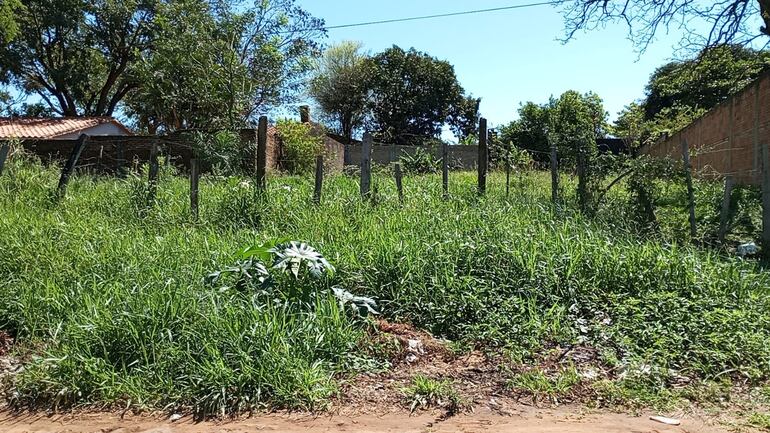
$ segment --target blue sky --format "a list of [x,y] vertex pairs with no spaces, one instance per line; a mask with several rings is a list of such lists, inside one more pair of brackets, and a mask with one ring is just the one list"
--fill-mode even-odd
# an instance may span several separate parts
[[[644,87],[653,70],[672,58],[682,33],[674,31],[667,35],[662,33],[641,57],[627,38],[625,25],[609,25],[602,29],[580,34],[566,45],[556,40],[563,35],[563,21],[558,11],[549,5],[491,13],[363,27],[329,30],[327,44],[345,40],[362,41],[368,51],[377,52],[396,44],[404,48],[412,47],[453,63],[458,79],[467,91],[482,99],[481,112],[489,121],[491,126],[507,123],[515,118],[519,104],[527,101],[546,102],[551,94],[557,96],[566,90],[593,91],[601,95],[612,120],[625,105],[643,96]],[[508,6],[531,2],[527,0],[479,0],[472,2],[453,0],[390,0],[386,1],[332,0],[317,1],[300,0],[299,4],[314,15],[325,19],[328,26],[394,18]]]

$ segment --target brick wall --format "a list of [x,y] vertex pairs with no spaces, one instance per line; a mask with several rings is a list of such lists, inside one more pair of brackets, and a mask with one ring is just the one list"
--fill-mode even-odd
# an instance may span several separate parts
[[[78,161],[77,168],[112,173],[118,171],[121,166],[130,168],[139,167],[149,160],[152,145],[157,143],[161,154],[169,158],[171,163],[185,170],[189,169],[193,151],[191,133],[178,133],[166,137],[150,136],[91,136]],[[38,156],[45,163],[62,163],[67,160],[77,140],[26,140],[21,143],[27,151]],[[247,157],[244,162],[247,172],[254,171],[256,166],[257,129],[244,129],[240,131],[241,144],[248,147]],[[343,145],[328,137],[324,137],[327,154],[327,168],[340,171],[343,167],[345,150]],[[269,125],[267,144],[267,169],[278,170],[280,163],[280,140],[274,127]]]
[[765,73],[754,82],[737,94],[713,109],[681,131],[651,146],[642,149],[642,153],[660,157],[667,156],[682,159],[682,142],[686,141],[694,155],[692,162],[694,171],[700,176],[713,178],[731,175],[741,184],[760,184],[760,164],[761,146],[770,146],[770,73]]
[[[184,142],[153,136],[91,136],[77,163],[77,168],[108,172],[116,172],[121,167],[132,167],[148,162],[153,143],[157,144],[164,155],[168,155],[172,163],[181,167],[189,167],[189,163],[192,153],[191,147]],[[26,140],[21,143],[26,151],[36,155],[45,163],[63,163],[69,156],[77,140]]]

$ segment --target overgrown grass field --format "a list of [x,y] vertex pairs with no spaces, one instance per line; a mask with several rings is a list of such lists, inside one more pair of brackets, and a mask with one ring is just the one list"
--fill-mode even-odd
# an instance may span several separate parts
[[[505,196],[504,174],[492,173],[487,197],[475,197],[475,173],[451,173],[451,199],[441,198],[440,175],[406,177],[404,202],[400,204],[390,176],[376,175],[373,203],[361,201],[356,178],[339,175],[325,179],[322,205],[313,205],[311,178],[271,176],[266,200],[257,200],[247,179],[202,178],[200,220],[190,217],[187,179],[162,172],[156,204],[145,206],[146,179],[93,178],[85,175],[74,178],[63,201],[51,199],[59,171],[16,160],[0,178],[0,328],[16,337],[16,354],[26,363],[23,371],[6,382],[7,396],[14,404],[65,407],[73,404],[122,405],[157,408],[190,407],[201,413],[228,413],[269,407],[318,408],[336,392],[338,375],[373,368],[381,364],[369,346],[366,321],[353,315],[322,289],[338,286],[357,295],[373,297],[385,318],[409,323],[461,344],[505,351],[513,362],[522,362],[549,345],[587,345],[598,349],[605,364],[653,372],[655,384],[672,375],[708,380],[738,378],[758,385],[768,378],[770,366],[770,279],[756,264],[677,242],[676,234],[686,232],[686,216],[672,218],[667,232],[646,238],[624,214],[623,190],[616,192],[597,219],[587,220],[568,205],[556,210],[551,204],[547,175],[536,172],[513,176],[510,198]],[[338,270],[322,283],[310,309],[266,301],[250,291],[223,290],[206,282],[208,273],[231,265],[243,248],[276,238],[300,239],[317,248]],[[719,194],[703,186],[704,202]]]

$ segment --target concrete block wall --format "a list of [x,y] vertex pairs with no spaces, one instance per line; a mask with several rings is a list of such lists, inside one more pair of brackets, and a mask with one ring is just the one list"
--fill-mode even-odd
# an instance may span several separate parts
[[[385,145],[375,143],[372,147],[372,160],[375,164],[386,165],[399,160],[401,156],[410,155],[421,149],[434,155],[437,160],[441,158],[442,146],[415,146]],[[448,145],[449,166],[455,169],[473,169],[477,167],[478,161],[478,145]],[[344,145],[345,149],[344,165],[359,165],[361,161],[362,151],[362,146],[359,144]]]

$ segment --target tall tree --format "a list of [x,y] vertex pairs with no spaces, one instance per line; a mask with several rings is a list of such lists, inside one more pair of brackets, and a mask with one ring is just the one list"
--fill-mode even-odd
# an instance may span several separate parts
[[[770,0],[729,0],[709,1],[687,0],[559,0],[558,3],[562,8],[566,26],[566,38],[571,39],[579,30],[592,30],[602,26],[608,22],[621,22],[627,24],[630,39],[643,51],[652,42],[659,31],[665,31],[671,27],[684,27],[688,43],[701,47],[708,47],[724,44],[745,44],[759,37],[764,38],[770,37]],[[696,37],[698,29],[704,25],[710,29],[707,34]]]
[[666,109],[700,109],[709,110],[746,86],[763,72],[770,69],[770,52],[753,50],[736,45],[730,45],[705,49],[697,57],[688,60],[672,62],[662,66],[653,73],[646,87],[646,97],[643,105],[648,121]]
[[236,2],[199,0],[177,0],[164,6],[156,21],[158,34],[152,51],[137,65],[136,75],[143,84],[130,95],[126,103],[129,114],[136,119],[140,128],[151,132],[195,128],[236,128],[252,121],[257,113],[264,112],[268,107],[293,100],[299,93],[312,64],[312,60],[320,54],[320,38],[324,33],[322,20],[313,17],[295,5],[295,0],[257,0],[251,8],[244,9]]
[[332,122],[343,136],[349,140],[353,137],[354,132],[364,123],[366,117],[369,88],[369,82],[367,56],[362,50],[361,42],[344,41],[328,48],[317,62],[315,72],[309,87],[309,92],[318,104],[324,114],[331,118]]
[[452,108],[448,122],[452,131],[460,141],[466,140],[477,135],[480,115],[480,107],[481,99],[470,95],[461,98]]
[[439,137],[443,126],[449,121],[455,107],[463,101],[463,90],[458,81],[452,65],[413,49],[407,51],[395,46],[369,59],[371,71],[370,88],[370,107],[373,125],[380,140],[387,143],[422,143],[426,137]]
[[147,53],[152,41],[152,23],[157,4],[157,0],[63,0],[27,0],[15,17],[22,31],[8,43],[0,46],[0,69],[5,70],[12,85],[26,93],[38,95],[56,113],[67,116],[90,115],[111,115],[128,92],[137,87],[139,83],[131,78],[127,71],[133,63]]
[[548,115],[549,113],[547,105],[543,105],[532,102],[525,102],[518,110],[519,118],[507,125],[502,126],[499,130],[499,137],[502,142],[506,144],[511,143],[519,148],[531,151],[533,159],[540,162],[546,162],[549,158],[548,152],[550,146],[546,132],[548,128]]
[[559,148],[559,156],[574,161],[576,154],[582,149],[592,153],[595,148],[595,140],[607,135],[609,128],[607,121],[608,115],[604,108],[602,99],[592,91],[584,94],[571,90],[564,93],[558,98],[552,98],[547,104],[525,103],[518,110],[519,118],[500,129],[500,140],[505,143],[511,143],[520,148],[532,151],[534,159],[543,162],[548,161],[550,144],[554,141]]

